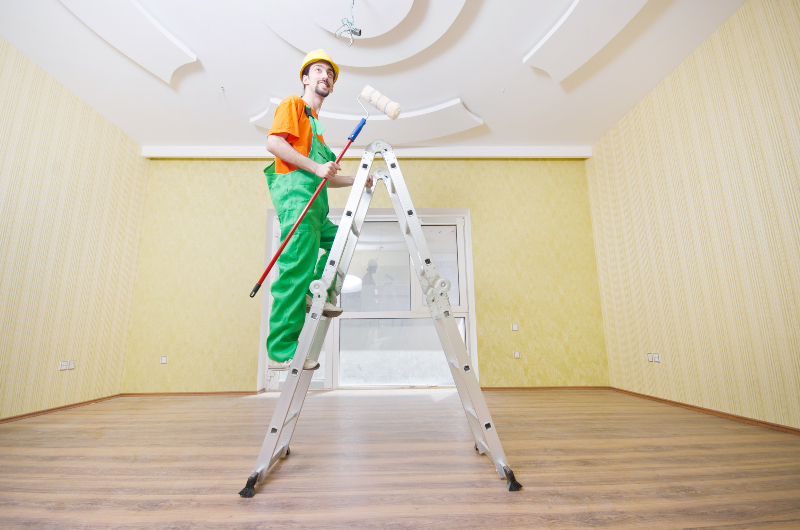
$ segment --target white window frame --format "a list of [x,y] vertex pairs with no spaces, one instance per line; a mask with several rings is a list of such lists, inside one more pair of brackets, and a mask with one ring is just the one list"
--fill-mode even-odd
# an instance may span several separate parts
[[[459,269],[459,306],[453,306],[453,317],[465,318],[467,346],[476,377],[480,379],[478,356],[477,325],[475,302],[470,210],[466,209],[416,209],[422,225],[456,225],[457,241],[464,243],[457,245]],[[422,292],[411,268],[411,311],[346,312],[332,321],[325,345],[326,356],[323,379],[312,380],[311,388],[338,389],[336,388],[355,388],[339,386],[338,373],[339,349],[340,320],[360,318],[400,318],[404,319],[430,318],[429,310],[423,305]],[[262,300],[258,372],[258,389],[275,390],[280,388],[277,373],[267,370],[266,341],[269,331],[269,317],[272,300],[270,293],[271,284],[277,277],[277,267],[265,280],[260,291]],[[280,230],[275,209],[269,209],[267,219],[264,266],[268,264],[280,245]],[[368,212],[366,221],[398,221],[394,210],[389,208],[371,208]],[[329,217],[336,225],[345,211],[341,208],[331,208]],[[388,386],[368,388],[394,388]]]

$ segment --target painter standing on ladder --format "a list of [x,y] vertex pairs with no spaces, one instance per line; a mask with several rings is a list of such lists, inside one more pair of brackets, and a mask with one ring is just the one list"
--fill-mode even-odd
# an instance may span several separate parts
[[[277,107],[267,141],[267,148],[275,157],[275,161],[264,170],[268,183],[271,199],[276,209],[281,229],[281,240],[284,240],[323,178],[329,178],[328,182],[304,218],[278,260],[279,278],[272,284],[271,293],[274,298],[269,321],[269,333],[266,346],[268,354],[268,370],[288,370],[297,347],[299,337],[311,299],[308,293],[310,283],[321,277],[338,227],[327,218],[328,206],[327,187],[337,188],[351,186],[355,177],[338,175],[340,168],[333,153],[324,142],[318,115],[325,98],[332,93],[340,69],[322,49],[309,53],[304,60],[299,74],[305,89],[302,98],[294,95],[283,100]],[[337,317],[343,311],[328,300],[324,308],[324,316]],[[304,369],[314,369],[318,364],[315,359],[312,366],[304,366]],[[372,187],[371,175],[366,185]],[[319,249],[324,249],[324,254],[319,257]]]

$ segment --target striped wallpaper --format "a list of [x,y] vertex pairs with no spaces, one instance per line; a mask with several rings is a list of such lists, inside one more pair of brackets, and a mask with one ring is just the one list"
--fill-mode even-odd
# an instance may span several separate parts
[[[611,385],[620,388],[788,426],[800,428],[800,4],[795,0],[749,0],[687,59],[595,144],[587,168]],[[647,352],[660,352],[662,363],[646,362]]]
[[[140,146],[0,37],[0,417],[12,416],[115,394],[121,392],[124,355],[148,165],[148,161],[139,156]],[[60,360],[76,360],[75,370],[58,371]]]
[[[401,167],[416,208],[469,208],[471,213],[480,381],[483,386],[603,386],[609,384],[585,166],[583,160],[438,160],[402,159]],[[247,296],[264,267],[264,237],[270,199],[263,171],[269,160],[151,160],[142,225],[142,241],[138,255],[137,276],[125,364],[124,392],[194,392],[256,390],[261,304]],[[343,208],[351,188],[330,189],[330,206]],[[371,205],[376,208],[392,207],[387,192],[380,188]],[[355,160],[344,160],[344,174],[353,174],[359,163]],[[503,212],[502,230],[498,228],[498,212]],[[158,363],[161,355],[169,356],[168,364]],[[513,359],[514,350],[523,352],[521,359]],[[511,332],[511,323],[519,323],[519,331]],[[524,298],[515,286],[525,286]]]

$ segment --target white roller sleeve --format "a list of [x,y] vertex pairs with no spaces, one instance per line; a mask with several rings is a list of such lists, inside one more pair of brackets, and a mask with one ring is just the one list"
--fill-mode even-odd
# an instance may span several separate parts
[[360,97],[394,120],[398,117],[401,111],[401,107],[398,103],[391,100],[386,96],[381,94],[380,92],[368,85],[362,90]]

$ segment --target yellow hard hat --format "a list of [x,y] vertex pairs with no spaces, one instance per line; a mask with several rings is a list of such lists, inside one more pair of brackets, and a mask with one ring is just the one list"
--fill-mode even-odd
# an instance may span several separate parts
[[334,70],[334,83],[338,79],[339,71],[339,67],[323,49],[319,49],[309,53],[306,55],[300,70],[300,79],[302,80],[304,70],[309,64],[323,60],[330,63]]

